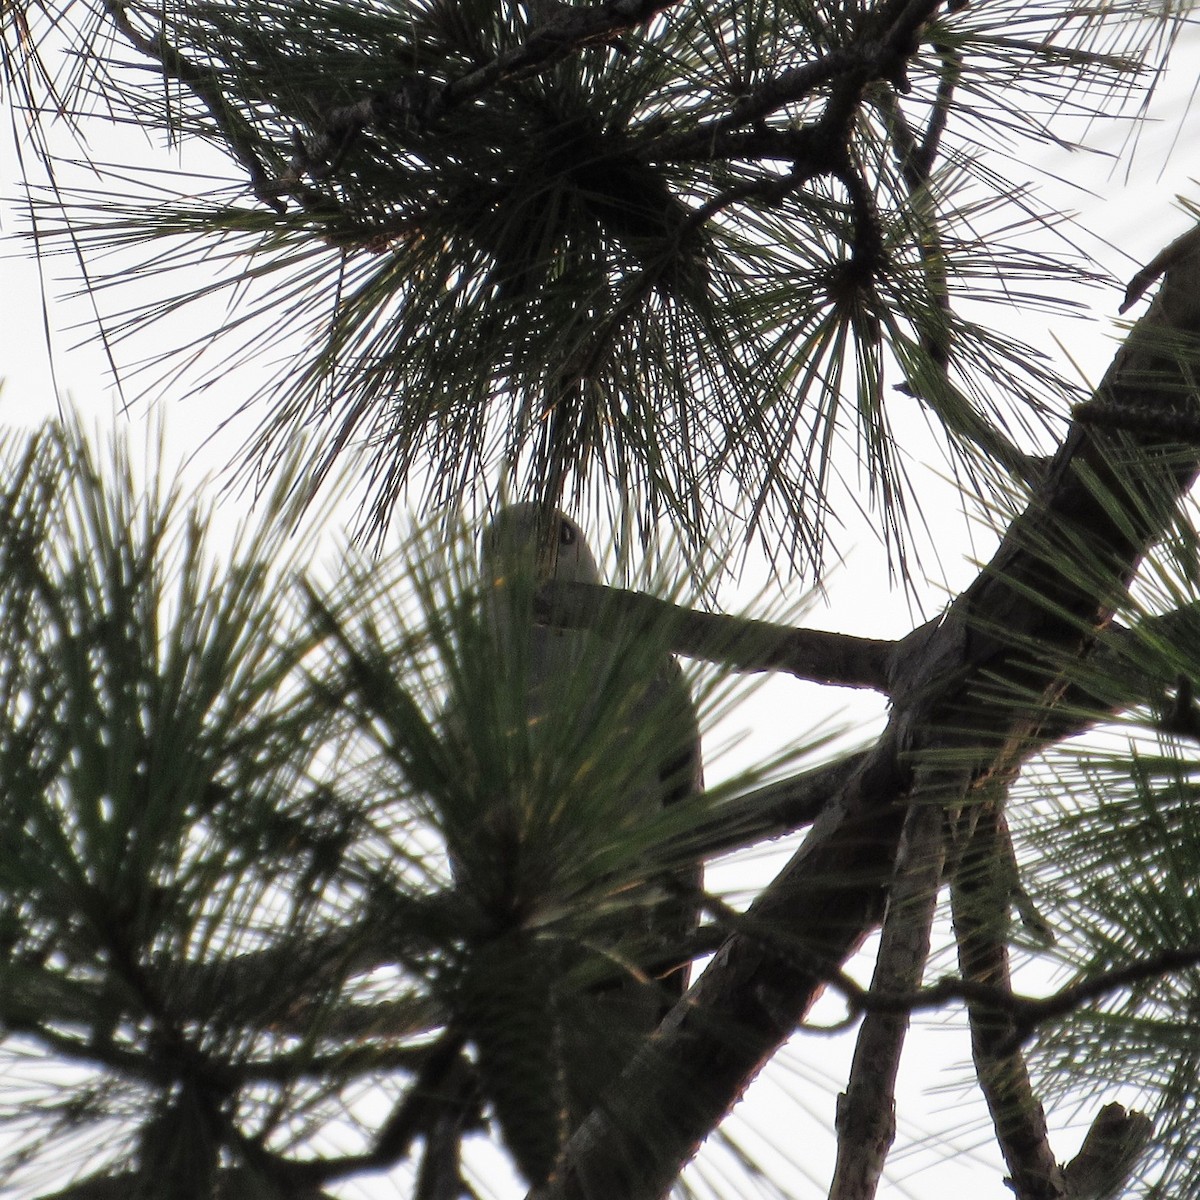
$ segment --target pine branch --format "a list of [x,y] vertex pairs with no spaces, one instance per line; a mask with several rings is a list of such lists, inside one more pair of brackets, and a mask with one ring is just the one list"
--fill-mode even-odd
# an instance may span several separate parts
[[419,78],[409,81],[403,89],[371,96],[323,114],[321,133],[305,140],[297,134],[298,150],[274,187],[278,191],[290,191],[308,175],[320,180],[330,175],[359,136],[368,130],[415,123],[426,126],[498,86],[550,69],[557,62],[588,45],[612,41],[671,6],[675,1],[633,5],[622,3],[592,6],[567,4],[556,5],[549,19],[531,29],[524,44],[445,84],[435,85]]
[[1077,421],[1101,428],[1130,431],[1178,441],[1187,445],[1200,445],[1200,417],[1194,414],[1163,410],[1161,406],[1136,404],[1122,405],[1093,400],[1074,407],[1072,414]]
[[864,75],[867,65],[860,53],[853,50],[834,50],[819,58],[774,76],[737,101],[728,113],[680,134],[662,138],[654,144],[654,157],[662,161],[709,161],[714,159],[754,157],[785,158],[795,162],[810,160],[815,170],[827,169],[833,164],[814,161],[818,140],[813,123],[799,130],[773,131],[744,127],[755,126],[777,110],[807,98],[823,87],[842,78],[852,70]]
[[1118,312],[1123,314],[1171,267],[1195,254],[1200,246],[1200,225],[1181,235],[1153,257],[1149,263],[1137,272],[1128,285]]
[[[741,97],[726,114],[654,143],[654,157],[662,162],[745,157],[750,151],[768,158],[785,157],[797,164],[804,163],[811,174],[830,172],[843,163],[836,148],[845,144],[841,136],[861,101],[863,90],[870,81],[886,80],[906,92],[905,74],[909,58],[917,51],[921,31],[940,6],[931,0],[918,0],[912,3],[884,5],[875,18],[874,38],[866,30],[850,48],[833,48],[821,56],[771,77]],[[822,116],[799,130],[773,132],[755,127],[780,110],[811,97],[825,87],[831,92]]]
[[165,78],[183,84],[200,100],[225,139],[230,151],[246,170],[255,196],[279,212],[284,211],[284,203],[274,194],[274,186],[254,147],[256,139],[252,131],[223,93],[216,73],[193,63],[163,36],[152,38],[141,32],[130,18],[128,7],[120,0],[102,0],[104,8],[116,28],[135,50],[158,64]]
[[675,0],[651,0],[647,3],[631,3],[626,0],[591,7],[566,3],[555,7],[549,20],[531,30],[525,45],[498,57],[494,61],[448,84],[441,103],[448,109],[484,93],[501,81],[509,81],[546,69],[567,55],[589,44],[611,41],[672,6]]
[[942,65],[932,112],[919,140],[892,90],[879,93],[874,100],[883,117],[909,199],[911,211],[921,230],[916,245],[930,285],[928,290],[937,312],[926,319],[921,341],[931,373],[931,379],[907,378],[897,389],[927,402],[948,430],[973,444],[1017,479],[1032,482],[1043,465],[1042,459],[1026,454],[999,429],[977,412],[975,405],[951,381],[949,371],[953,347],[950,342],[952,311],[946,259],[931,186],[932,172],[962,71],[962,55],[946,46],[934,46]]
[[[1188,946],[1164,950],[1065,987],[1045,997],[1027,996],[981,978],[969,979],[949,975],[926,987],[905,993],[864,987],[843,971],[830,971],[825,982],[845,1000],[848,1010],[847,1025],[865,1013],[906,1014],[940,1009],[957,1000],[1002,1014],[1010,1024],[1009,1036],[995,1044],[998,1053],[1007,1054],[1020,1047],[1043,1023],[1069,1015],[1094,1000],[1103,998],[1140,983],[1159,979],[1174,972],[1193,970],[1200,965],[1200,947]],[[758,939],[782,952],[787,948],[783,939],[772,939],[759,931]],[[733,926],[745,932],[749,925]],[[788,953],[798,953],[793,946]]]

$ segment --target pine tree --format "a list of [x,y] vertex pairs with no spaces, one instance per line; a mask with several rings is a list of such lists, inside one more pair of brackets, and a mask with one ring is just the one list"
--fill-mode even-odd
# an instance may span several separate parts
[[[122,450],[93,450],[68,422],[6,442],[0,496],[0,1017],[11,1062],[33,1062],[0,1090],[9,1183],[20,1196],[313,1199],[388,1169],[422,1200],[470,1195],[463,1150],[490,1136],[511,1150],[540,1197],[659,1198],[827,990],[857,1023],[857,1055],[837,1110],[836,1200],[873,1196],[895,1133],[895,1071],[913,1012],[965,1007],[975,1071],[1017,1197],[1200,1196],[1194,991],[1200,959],[1195,790],[1198,541],[1188,500],[1199,468],[1200,238],[1187,232],[1131,280],[1126,309],[1154,291],[1099,384],[1087,392],[1004,328],[986,299],[1043,309],[1096,277],[1046,211],[997,172],[994,146],[1069,145],[1077,117],[1136,111],[1187,23],[1186,10],[950,1],[518,4],[503,0],[182,0],[170,5],[8,5],[1,14],[6,90],[57,183],[51,116],[87,131],[94,110],[225,153],[231,177],[219,191],[73,193],[61,186],[31,204],[41,241],[73,249],[98,289],[97,249],[143,248],[138,280],[221,253],[237,265],[128,317],[142,323],[228,285],[251,299],[209,336],[216,356],[265,354],[284,330],[306,348],[251,405],[262,417],[241,469],[273,480],[268,519],[229,554],[207,545],[205,510],[138,487]],[[911,522],[920,509],[903,467],[917,414],[938,434],[966,508],[986,512],[999,548],[937,618],[894,641],[828,633],[714,610],[738,547],[758,543],[788,590],[824,581],[842,506],[869,505],[900,581],[915,579]],[[730,677],[769,670],[886,695],[887,726],[872,743],[771,783],[774,763],[635,824],[619,812],[672,716],[638,707],[638,680],[669,652],[711,667],[693,678],[704,725],[730,701]],[[582,671],[590,720],[572,720],[572,691],[533,721],[487,621],[489,588],[468,518],[511,496],[592,513],[622,548],[633,589],[550,581],[529,597],[542,623],[596,634],[607,649]],[[628,1055],[585,1117],[565,1098],[590,1002],[631,978],[648,986],[715,950],[688,993]],[[289,538],[305,502],[366,461],[361,541],[324,577]],[[801,848],[744,911],[680,881],[704,858],[806,828]],[[1082,1151],[1061,1165],[1042,1114],[1044,1097],[1091,1099],[1118,1081],[1145,1096],[1138,1109],[1098,1104]],[[396,555],[373,556],[419,477],[426,511]],[[667,903],[704,912],[704,924],[659,940],[631,935]],[[1013,985],[1014,964],[1030,956],[1061,974],[1036,995]],[[879,930],[872,984],[856,984],[845,964]],[[941,896],[948,896],[952,946],[933,943]],[[863,500],[841,485],[849,464],[868,481]]]

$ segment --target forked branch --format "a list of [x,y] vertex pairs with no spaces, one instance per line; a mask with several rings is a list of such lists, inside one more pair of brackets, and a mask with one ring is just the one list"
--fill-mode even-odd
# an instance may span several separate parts
[[[1151,434],[1111,434],[1076,424],[1049,465],[1026,511],[1016,519],[992,560],[924,640],[922,655],[912,655],[903,686],[893,686],[893,713],[887,730],[822,813],[796,856],[749,910],[752,920],[779,930],[809,951],[805,964],[739,934],[732,935],[685,998],[571,1139],[558,1177],[537,1194],[543,1200],[619,1195],[629,1200],[659,1200],[703,1139],[792,1032],[835,972],[880,919],[907,806],[913,799],[914,765],[936,768],[942,795],[970,797],[1011,774],[1053,735],[1047,718],[1111,617],[1144,552],[1167,525],[1200,469],[1200,457]],[[1158,403],[1181,412],[1194,409],[1193,367],[1200,358],[1200,253],[1169,264],[1159,296],[1130,335],[1101,384],[1100,395],[1119,403]],[[1017,1158],[1024,1177],[1053,1182],[1059,1169],[1040,1148],[1031,1110],[1021,1110],[1031,1148]],[[998,1064],[1000,1040],[989,1030],[985,1048]]]

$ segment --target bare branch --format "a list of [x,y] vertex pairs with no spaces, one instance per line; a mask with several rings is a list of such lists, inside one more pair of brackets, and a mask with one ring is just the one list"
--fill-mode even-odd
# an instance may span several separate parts
[[1185,260],[1200,250],[1200,224],[1184,233],[1155,255],[1151,262],[1135,274],[1127,287],[1119,312],[1124,313],[1173,265]]
[[1094,1120],[1076,1157],[1063,1167],[1068,1196],[1073,1200],[1108,1200],[1119,1193],[1151,1135],[1153,1127],[1149,1117],[1137,1111],[1126,1111],[1120,1104],[1110,1103],[1102,1108]]
[[[1025,1062],[1015,1038],[1011,1008],[984,1004],[977,999],[968,1000],[972,1047],[976,1071],[1011,1178],[1009,1182],[1018,1200],[1058,1200],[1067,1192],[1061,1170],[1051,1150],[1044,1112],[1033,1091]],[[952,884],[952,909],[963,980],[982,983],[1002,993],[1011,991],[1007,937],[1009,893],[997,852],[1000,806],[997,798],[981,805],[970,844]]]
[[868,752],[862,751],[766,785],[714,807],[687,835],[688,849],[699,857],[708,858],[793,832],[815,821],[867,759]]
[[1011,1019],[1010,1044],[1018,1044],[1028,1038],[1041,1023],[1067,1015],[1093,1000],[1099,999],[1136,984],[1161,977],[1177,971],[1194,970],[1200,966],[1200,946],[1186,946],[1165,949],[1138,961],[1125,964],[1063,988],[1045,998],[1010,997]]
[[1159,978],[1174,971],[1194,969],[1200,965],[1200,947],[1182,947],[1162,951],[1148,957],[1099,974],[1077,984],[1067,986],[1046,997],[1033,997],[1019,994],[995,983],[947,976],[926,988],[904,994],[864,988],[843,972],[830,972],[827,983],[843,996],[852,1012],[911,1012],[941,1008],[949,1001],[960,1000],[985,1008],[1000,1010],[1012,1021],[1009,1039],[996,1045],[1003,1053],[1023,1042],[1045,1021],[1067,1015],[1089,1002],[1140,982]]
[[841,686],[887,690],[891,655],[896,642],[798,628],[724,614],[699,613],[634,591],[585,584],[560,582],[543,585],[536,600],[539,617],[550,624],[571,628],[587,628],[611,635],[634,630],[666,633],[672,651],[683,656],[717,662],[743,672],[783,671],[801,679]]
[[[866,1014],[860,1027],[846,1092],[839,1097],[836,1119],[838,1151],[829,1200],[873,1200],[895,1133],[895,1083],[909,1022],[909,1013],[875,1011]],[[921,796],[912,803],[906,820],[896,874],[891,890],[871,989],[905,991],[919,987],[930,949],[931,930],[945,857],[942,806],[931,796]]]

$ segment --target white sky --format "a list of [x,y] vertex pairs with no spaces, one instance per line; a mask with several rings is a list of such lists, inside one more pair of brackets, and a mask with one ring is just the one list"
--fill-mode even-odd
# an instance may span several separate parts
[[[1100,264],[1122,282],[1189,223],[1172,202],[1177,192],[1200,201],[1200,187],[1188,175],[1200,129],[1200,112],[1188,111],[1199,46],[1194,37],[1177,52],[1178,68],[1152,111],[1157,122],[1144,130],[1131,168],[1097,155],[1043,152],[1027,169],[1010,163],[1014,182],[1048,183],[1034,170],[1039,164],[1077,186],[1054,185],[1063,208],[1077,210]],[[921,1028],[909,1040],[902,1079],[899,1135],[881,1197],[955,1200],[961,1194],[984,1200],[1009,1197],[978,1097],[962,1089],[969,1046],[960,1022],[953,1030]],[[259,382],[248,368],[230,374],[223,388],[197,403],[138,404],[136,384],[125,393],[136,402],[124,412],[99,345],[91,338],[88,306],[66,295],[77,287],[67,260],[60,260],[67,279],[49,281],[54,369],[60,388],[98,429],[124,428],[140,446],[152,416],[164,416],[170,460],[186,459],[189,480],[223,471],[250,425],[211,438],[220,419],[232,413]],[[812,626],[874,636],[900,636],[975,576],[974,560],[987,557],[994,542],[985,531],[973,546],[946,485],[927,473],[928,511],[940,514],[934,530],[937,555],[926,555],[926,566],[942,573],[917,587],[917,611],[900,591],[889,592],[880,554],[864,534],[810,617]],[[792,1185],[796,1196],[824,1194],[832,1164],[831,1125],[835,1093],[843,1083],[853,1040],[845,1035],[796,1039],[782,1069],[774,1069],[753,1088],[738,1112],[750,1127],[765,1131],[810,1178]],[[6,425],[32,425],[55,411],[36,265],[21,242],[7,240],[0,293],[0,417]],[[865,730],[881,719],[882,706],[871,698],[779,679],[764,688],[733,717],[721,736],[746,735],[719,775],[776,748],[793,734],[797,711],[805,724],[831,720]],[[1085,379],[1098,380],[1114,351],[1120,287],[1086,296],[1093,309],[1088,320],[1011,317],[1024,338],[1073,360]],[[782,851],[709,875],[716,887],[744,887],[767,882]],[[98,157],[118,160],[150,153],[145,141],[130,134],[92,130]],[[1057,1123],[1081,1123],[1055,1141],[1059,1158],[1070,1158],[1095,1108],[1051,1113]],[[18,170],[7,139],[0,146],[0,196],[14,196]],[[245,496],[228,493],[220,511],[233,529],[244,518]],[[398,1195],[395,1183],[379,1177],[352,1193],[373,1199]],[[1122,150],[1124,131],[1115,127],[1092,140],[1111,154]],[[156,345],[171,344],[172,333],[156,326],[135,353],[150,354]],[[740,594],[754,596],[765,584],[765,572],[751,568]],[[16,227],[11,206],[2,214],[6,235]],[[205,328],[198,312],[189,316],[193,334]],[[180,161],[172,152],[160,151],[163,166]],[[736,609],[738,596],[730,588],[723,602]]]

